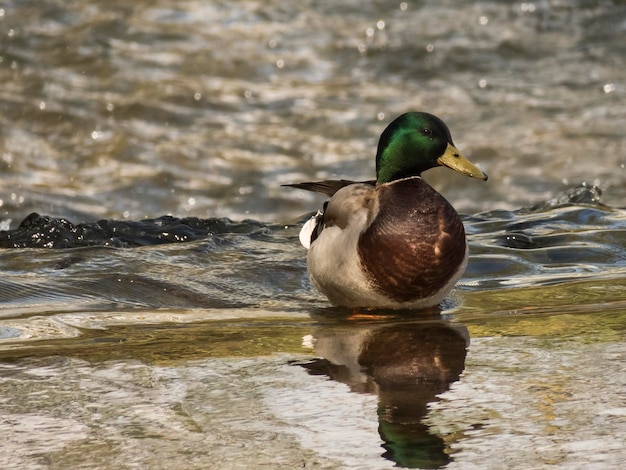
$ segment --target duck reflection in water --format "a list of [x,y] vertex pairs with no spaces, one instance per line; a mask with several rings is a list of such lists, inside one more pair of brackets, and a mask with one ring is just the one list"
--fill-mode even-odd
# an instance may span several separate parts
[[301,365],[314,375],[326,375],[332,379],[349,385],[352,391],[363,393],[376,393],[378,397],[379,434],[384,442],[384,457],[395,462],[398,466],[412,468],[440,468],[452,460],[449,449],[441,436],[435,435],[423,421],[428,411],[428,404],[437,400],[437,395],[449,389],[451,383],[458,380],[464,368],[466,353],[469,342],[469,333],[463,325],[437,320],[388,323],[372,322],[357,324],[348,323],[320,326],[313,334],[314,349],[322,358]]

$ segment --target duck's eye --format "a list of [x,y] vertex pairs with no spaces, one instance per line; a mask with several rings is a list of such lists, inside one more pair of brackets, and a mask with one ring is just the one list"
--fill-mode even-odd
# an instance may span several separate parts
[[425,136],[429,136],[433,134],[432,133],[431,129],[428,128],[424,128],[422,131],[422,132]]

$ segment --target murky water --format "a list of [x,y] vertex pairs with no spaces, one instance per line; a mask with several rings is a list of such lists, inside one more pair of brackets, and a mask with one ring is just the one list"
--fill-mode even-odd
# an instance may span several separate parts
[[[620,1],[462,2],[303,2],[19,1],[0,3],[0,431],[2,468],[311,468],[618,468],[626,459],[626,161],[625,48],[626,5]],[[323,201],[317,196],[279,187],[284,183],[326,178],[371,179],[376,138],[392,117],[408,110],[426,110],[447,121],[457,146],[490,174],[485,184],[439,169],[424,176],[462,212],[472,248],[468,272],[438,313],[412,315],[389,312],[372,319],[352,320],[313,290],[306,274],[305,253],[297,241],[298,223]]]

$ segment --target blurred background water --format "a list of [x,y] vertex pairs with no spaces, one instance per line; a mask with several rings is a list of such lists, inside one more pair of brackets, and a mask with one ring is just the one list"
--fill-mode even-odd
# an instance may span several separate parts
[[[626,5],[623,1],[546,1],[286,2],[16,0],[0,3],[0,387],[0,433],[5,443],[0,460],[6,468],[206,468],[219,462],[222,468],[272,467],[357,468],[419,467],[482,468],[608,468],[624,461],[626,360],[626,156],[625,51]],[[298,224],[324,201],[318,196],[279,186],[286,183],[327,178],[371,179],[378,135],[398,113],[424,109],[448,122],[457,147],[490,175],[486,184],[438,168],[423,175],[463,214],[473,254],[466,275],[436,317],[390,315],[382,319],[351,323],[314,291],[307,279],[305,253],[297,242]]]

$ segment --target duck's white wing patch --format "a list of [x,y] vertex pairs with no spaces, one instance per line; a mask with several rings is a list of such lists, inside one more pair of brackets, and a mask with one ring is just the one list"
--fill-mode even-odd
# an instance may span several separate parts
[[316,228],[321,218],[322,212],[318,211],[315,215],[310,218],[303,226],[299,234],[299,238],[300,242],[304,248],[308,249],[310,248],[312,235]]

